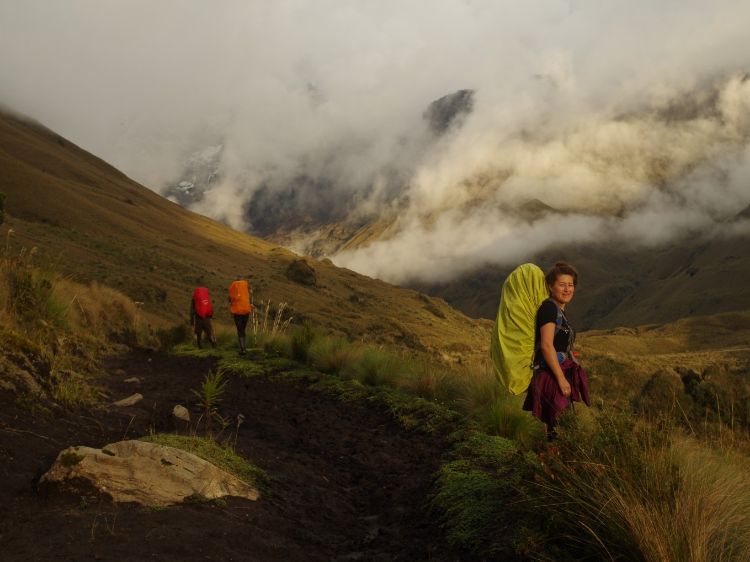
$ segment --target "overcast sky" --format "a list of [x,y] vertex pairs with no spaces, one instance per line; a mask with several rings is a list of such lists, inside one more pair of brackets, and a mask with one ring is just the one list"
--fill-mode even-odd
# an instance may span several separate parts
[[[336,194],[360,194],[358,213],[389,205],[378,186],[399,182],[400,214],[394,236],[369,247],[333,257],[336,262],[388,280],[440,279],[485,263],[513,264],[561,239],[576,241],[613,236],[650,245],[674,240],[699,226],[710,230],[750,204],[750,84],[743,73],[750,71],[750,2],[665,0],[394,1],[382,0],[235,1],[0,1],[0,104],[33,117],[157,191],[180,176],[189,155],[220,143],[222,179],[197,209],[240,228],[252,228],[240,205],[262,185],[280,190],[301,173],[320,179]],[[427,139],[422,113],[431,101],[464,87],[476,90],[474,109],[462,125],[440,139]],[[530,224],[517,218],[512,206],[534,199],[561,211]]]

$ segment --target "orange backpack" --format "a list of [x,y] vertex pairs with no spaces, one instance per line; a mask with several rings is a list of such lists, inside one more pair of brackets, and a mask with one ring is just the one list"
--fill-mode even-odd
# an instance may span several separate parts
[[230,309],[232,314],[242,315],[249,314],[252,310],[252,305],[250,301],[250,288],[248,282],[245,280],[236,280],[231,283],[229,287]]

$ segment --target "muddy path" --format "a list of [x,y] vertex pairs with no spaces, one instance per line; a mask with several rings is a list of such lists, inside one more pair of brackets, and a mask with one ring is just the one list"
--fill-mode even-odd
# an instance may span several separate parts
[[[213,363],[209,359],[179,358],[141,351],[108,361],[104,385],[112,401],[137,391],[145,396],[137,406],[105,412],[78,414],[58,412],[48,417],[17,404],[12,393],[0,393],[0,560],[260,560],[265,561],[352,560],[468,560],[468,556],[449,547],[427,513],[426,503],[434,474],[445,448],[438,438],[403,430],[386,412],[369,403],[342,402],[308,388],[304,382],[279,375],[266,375],[248,379],[230,379],[221,409],[223,415],[233,421],[240,412],[245,418],[239,429],[226,429],[238,453],[270,475],[269,492],[258,502],[230,498],[223,504],[187,504],[156,510],[80,497],[39,496],[33,484],[61,448],[75,443],[95,446],[156,431],[180,430],[171,416],[172,406],[192,401],[191,394]],[[133,376],[141,382],[123,382]]]

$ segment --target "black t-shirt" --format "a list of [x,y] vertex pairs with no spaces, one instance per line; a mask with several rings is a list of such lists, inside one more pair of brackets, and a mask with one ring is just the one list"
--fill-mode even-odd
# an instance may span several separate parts
[[[534,363],[539,364],[542,358],[540,348],[540,327],[545,324],[550,323],[556,324],[558,320],[558,306],[550,299],[546,299],[540,306],[536,315],[535,340],[535,358]],[[574,338],[574,333],[563,313],[560,316],[560,328],[556,332],[553,342],[555,350],[559,352],[567,353]]]

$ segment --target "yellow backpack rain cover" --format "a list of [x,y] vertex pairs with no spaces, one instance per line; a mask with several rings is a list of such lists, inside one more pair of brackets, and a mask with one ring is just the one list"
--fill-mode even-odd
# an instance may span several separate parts
[[506,279],[502,286],[500,303],[496,321],[491,340],[491,359],[498,378],[511,394],[517,395],[526,391],[532,376],[532,365],[534,350],[536,312],[543,301],[550,297],[544,274],[538,266],[528,263],[517,267]]

